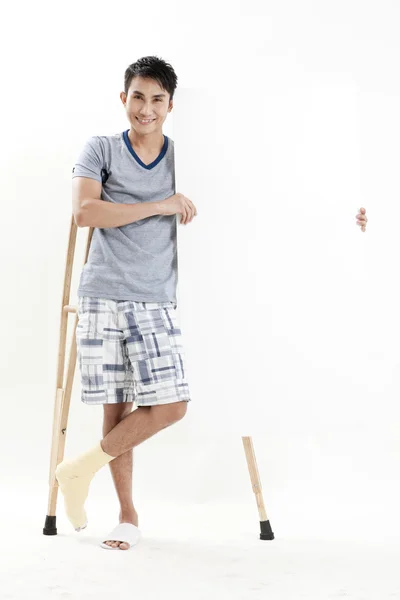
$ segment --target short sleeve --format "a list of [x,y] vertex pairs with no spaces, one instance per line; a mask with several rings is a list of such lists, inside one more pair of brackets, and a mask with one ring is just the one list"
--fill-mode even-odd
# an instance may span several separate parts
[[102,171],[104,164],[104,158],[103,149],[99,137],[93,135],[86,143],[77,159],[72,171],[72,178],[80,176],[90,178],[102,182]]

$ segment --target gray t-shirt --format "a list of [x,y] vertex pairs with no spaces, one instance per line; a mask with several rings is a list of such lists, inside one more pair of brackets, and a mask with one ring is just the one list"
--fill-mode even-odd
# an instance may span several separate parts
[[[88,259],[82,270],[77,296],[88,296],[122,300],[130,300],[146,302],[176,302],[177,270],[177,215],[166,216],[156,215],[120,227],[94,228]],[[127,131],[109,136],[93,136],[86,143],[74,166],[72,177],[88,177],[103,183],[101,199],[109,202],[130,204],[163,200],[175,194],[174,142],[164,134],[164,145],[158,157],[149,166],[143,163],[133,149]]]

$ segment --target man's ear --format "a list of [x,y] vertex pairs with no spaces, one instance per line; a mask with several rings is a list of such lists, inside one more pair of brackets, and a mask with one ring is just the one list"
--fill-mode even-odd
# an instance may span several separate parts
[[168,112],[171,112],[173,108],[173,101],[170,101],[169,108],[168,107]]
[[120,98],[123,104],[125,105],[127,97],[126,93],[123,90],[120,94]]

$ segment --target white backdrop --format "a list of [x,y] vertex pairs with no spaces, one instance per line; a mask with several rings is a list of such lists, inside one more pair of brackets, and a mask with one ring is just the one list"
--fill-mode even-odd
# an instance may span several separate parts
[[[180,78],[175,107],[164,132],[175,139],[177,189],[193,200],[200,212],[193,223],[179,228],[179,307],[193,399],[185,419],[142,445],[136,452],[135,491],[139,504],[160,496],[169,501],[246,503],[250,522],[257,517],[239,436],[253,435],[267,508],[277,534],[369,536],[364,527],[377,519],[381,536],[398,536],[399,394],[398,174],[400,121],[399,110],[399,7],[391,2],[283,2],[217,4],[190,12],[182,3],[152,5],[152,28],[135,28],[131,36],[124,2],[107,12],[105,3],[71,3],[53,17],[53,27],[31,29],[39,4],[12,16],[2,39],[7,58],[2,69],[3,96],[1,157],[3,209],[2,249],[2,374],[1,466],[11,490],[30,484],[45,512],[62,284],[71,207],[71,172],[74,161],[88,135],[113,133],[129,127],[119,98],[126,66],[141,56],[155,53],[172,63]],[[81,404],[77,375],[73,392],[67,442],[68,455],[85,449],[100,436],[102,409]],[[360,206],[366,206],[369,222],[363,235],[354,220]],[[110,499],[114,494],[108,472],[102,470],[93,489],[107,486]],[[87,231],[79,230],[75,291]]]

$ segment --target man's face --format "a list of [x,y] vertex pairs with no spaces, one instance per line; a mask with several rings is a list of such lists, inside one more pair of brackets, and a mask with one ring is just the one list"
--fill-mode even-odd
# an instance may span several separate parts
[[165,90],[154,80],[137,76],[132,79],[127,96],[123,91],[120,96],[125,107],[128,119],[133,129],[140,135],[144,135],[157,132],[162,130],[162,126],[168,114],[172,110],[173,104],[169,99],[169,93]]

